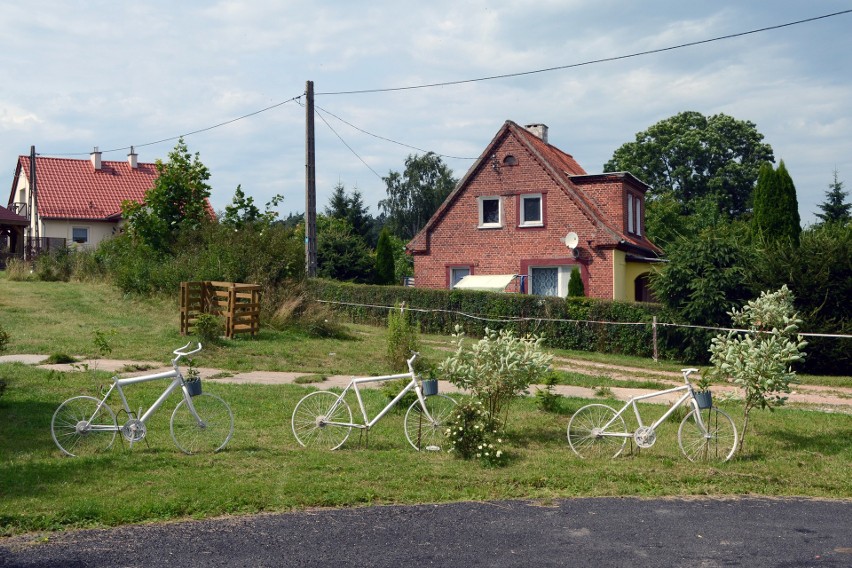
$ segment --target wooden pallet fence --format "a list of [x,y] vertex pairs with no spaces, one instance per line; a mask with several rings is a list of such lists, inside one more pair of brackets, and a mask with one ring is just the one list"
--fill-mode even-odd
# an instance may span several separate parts
[[180,299],[181,335],[190,334],[200,314],[209,313],[223,318],[225,325],[225,336],[229,339],[240,333],[249,333],[253,336],[259,332],[260,308],[260,285],[226,282],[208,281],[204,282],[182,282]]

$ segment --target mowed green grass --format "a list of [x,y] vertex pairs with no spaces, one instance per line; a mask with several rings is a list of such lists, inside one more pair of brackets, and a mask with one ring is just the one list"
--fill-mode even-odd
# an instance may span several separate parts
[[[669,421],[660,429],[656,446],[612,460],[581,461],[571,451],[564,436],[569,417],[588,400],[563,399],[558,413],[541,412],[533,399],[520,399],[512,406],[507,434],[510,459],[506,467],[488,468],[444,454],[414,452],[405,440],[401,413],[391,413],[363,438],[355,430],[342,448],[333,452],[300,448],[290,430],[290,416],[297,401],[311,390],[310,385],[230,385],[207,380],[204,388],[227,399],[235,415],[235,434],[229,446],[219,454],[188,456],[178,452],[169,435],[168,419],[178,399],[168,401],[148,426],[148,437],[131,448],[119,438],[111,450],[89,458],[64,458],[50,437],[50,420],[57,406],[66,398],[81,394],[96,395],[109,380],[108,373],[59,373],[18,364],[2,364],[0,376],[9,385],[0,401],[0,535],[141,522],[326,507],[520,498],[549,500],[562,497],[616,495],[667,496],[700,495],[798,495],[835,498],[852,498],[852,415],[793,409],[753,413],[745,451],[726,464],[714,466],[688,463],[676,446],[677,421]],[[85,354],[92,349],[91,330],[117,330],[112,357],[165,361],[170,350],[186,341],[177,332],[177,307],[167,300],[128,300],[107,286],[84,284],[13,283],[0,279],[0,321],[12,337],[10,352]],[[200,364],[235,370],[267,368],[333,374],[382,374],[384,341],[382,330],[353,326],[354,340],[315,340],[293,333],[266,331],[257,339],[236,341],[206,350]],[[132,410],[151,404],[165,384],[132,385],[127,392]],[[439,358],[448,339],[429,337],[423,344],[428,356]],[[386,402],[378,391],[365,395],[371,413]],[[741,406],[732,404],[724,406],[741,427]],[[649,404],[643,411],[649,419],[663,409]],[[28,311],[19,300],[43,299]]]

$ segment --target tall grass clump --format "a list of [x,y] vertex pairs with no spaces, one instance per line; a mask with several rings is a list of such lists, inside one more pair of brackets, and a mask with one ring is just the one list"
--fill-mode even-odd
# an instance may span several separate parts
[[419,350],[419,341],[420,327],[418,323],[414,322],[409,309],[405,309],[404,305],[397,305],[388,314],[388,337],[386,359],[392,370],[402,372],[407,371],[407,362],[412,353]]
[[12,258],[6,261],[6,268],[5,270],[7,279],[11,281],[27,281],[31,276],[31,264],[22,259]]

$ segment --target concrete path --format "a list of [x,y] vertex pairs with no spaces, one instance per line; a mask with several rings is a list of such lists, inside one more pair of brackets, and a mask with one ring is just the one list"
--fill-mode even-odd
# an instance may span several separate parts
[[[18,362],[64,372],[78,371],[87,368],[119,373],[126,376],[166,371],[171,368],[159,362],[106,359],[82,360],[74,364],[43,364],[48,357],[41,355],[19,354],[0,356],[0,362]],[[587,361],[557,358],[553,364],[559,370],[575,372],[617,380],[634,380],[638,377],[674,386],[682,384],[681,373],[668,371],[654,371]],[[830,410],[852,411],[852,388],[798,385],[789,396],[788,402],[807,405]],[[294,383],[301,377],[315,377],[317,373],[260,371],[239,372],[210,368],[198,368],[202,378],[218,382],[236,384],[281,384]],[[564,396],[595,399],[602,398],[595,393],[597,389],[577,386],[556,385],[553,392]],[[325,390],[345,387],[351,379],[351,375],[331,375],[321,382],[309,383],[312,387]],[[612,398],[625,401],[631,397],[653,392],[645,389],[609,387]],[[714,397],[740,397],[740,390],[734,386],[713,386]],[[439,381],[439,392],[459,392],[458,388],[446,381]],[[670,403],[679,398],[677,394],[654,398],[647,402]],[[531,388],[532,393],[545,387],[534,384]],[[379,387],[381,383],[373,383],[368,386]],[[126,371],[134,368],[145,369],[140,371]]]

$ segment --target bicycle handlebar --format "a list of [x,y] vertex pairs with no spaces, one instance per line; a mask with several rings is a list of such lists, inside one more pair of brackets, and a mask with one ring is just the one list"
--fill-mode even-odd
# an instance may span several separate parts
[[689,385],[691,384],[688,378],[690,374],[699,372],[699,369],[695,368],[683,368],[685,369],[681,369],[681,371],[686,384]]
[[413,363],[415,360],[419,355],[419,353],[417,352],[412,351],[412,357],[409,359],[407,361],[408,366],[411,373],[414,373]]
[[197,348],[189,351],[184,351],[193,343],[190,341],[185,345],[173,351],[176,356],[171,363],[176,364],[178,360],[184,357],[198,352],[202,350],[202,345],[200,342],[197,344]]

